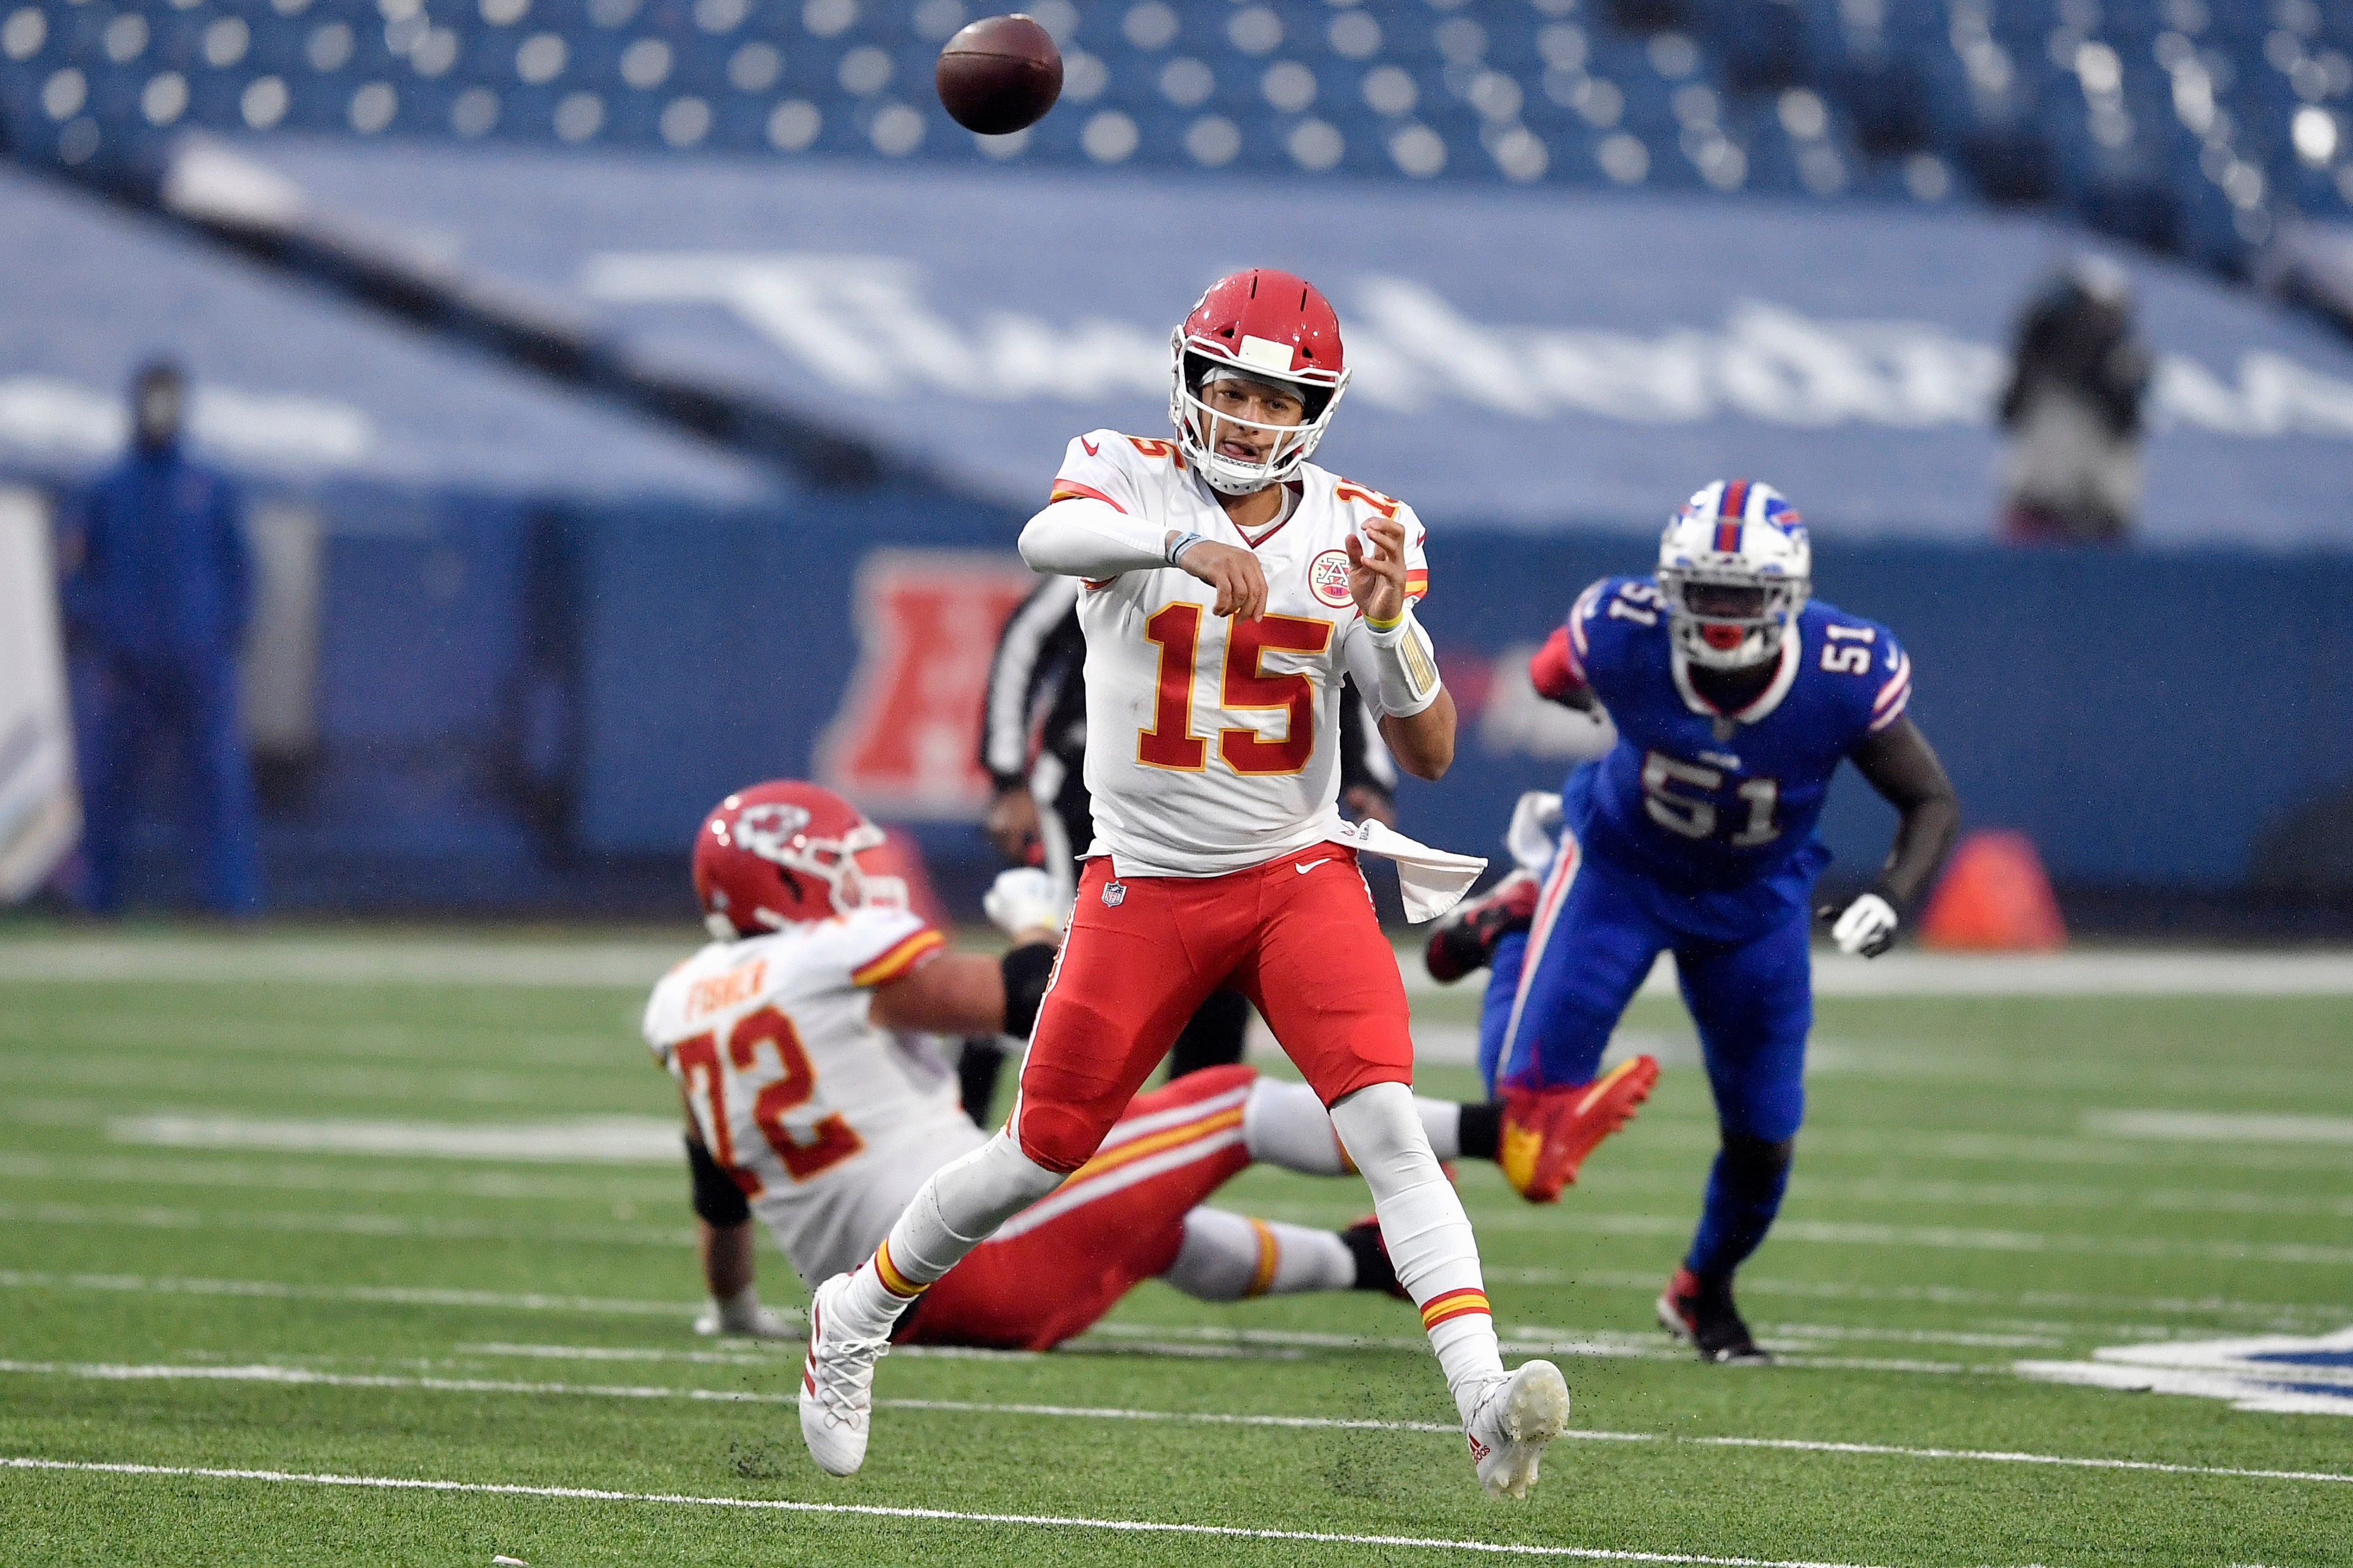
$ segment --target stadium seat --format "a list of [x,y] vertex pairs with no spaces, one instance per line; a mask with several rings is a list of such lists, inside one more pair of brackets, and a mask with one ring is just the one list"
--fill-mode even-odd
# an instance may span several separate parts
[[280,0],[263,8],[207,0],[117,13],[71,0],[0,0],[0,124],[16,156],[102,174],[151,170],[180,128],[623,146],[694,152],[1239,170],[1298,176],[1621,185],[1868,199],[2056,201],[2106,232],[2235,269],[2284,210],[2338,219],[2353,189],[2353,9],[2306,0],[1694,0],[1662,6],[1601,5],[1594,0],[1239,0],[1226,7],[1139,0],[1087,9],[1047,0],[1033,8],[1066,51],[1064,102],[1033,132],[983,142],[948,121],[929,88],[934,51],[979,9],[960,0]]

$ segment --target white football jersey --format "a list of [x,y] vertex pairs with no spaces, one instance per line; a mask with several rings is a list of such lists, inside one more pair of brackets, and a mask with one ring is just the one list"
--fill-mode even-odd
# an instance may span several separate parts
[[649,998],[642,1026],[648,1045],[681,1084],[705,1145],[722,1166],[733,1171],[807,1287],[864,1261],[931,1172],[986,1141],[960,1107],[957,1079],[934,1037],[881,1029],[871,1022],[871,988],[899,977],[944,944],[939,933],[902,909],[871,909],[765,935],[709,944],[667,974]]
[[1428,589],[1423,527],[1409,507],[1307,463],[1286,484],[1286,512],[1251,538],[1236,528],[1172,442],[1098,430],[1071,442],[1052,499],[1092,498],[1152,525],[1256,551],[1269,589],[1267,614],[1252,622],[1215,616],[1216,590],[1176,567],[1130,570],[1107,582],[1086,584],[1078,608],[1086,640],[1088,734],[1085,771],[1094,817],[1093,854],[1110,854],[1116,875],[1201,877],[1237,871],[1322,841],[1343,828],[1335,805],[1340,784],[1338,732],[1342,675],[1354,671],[1359,689],[1377,696],[1381,681],[1349,587],[1345,539],[1376,516],[1401,521],[1407,535],[1409,598],[1419,599]]

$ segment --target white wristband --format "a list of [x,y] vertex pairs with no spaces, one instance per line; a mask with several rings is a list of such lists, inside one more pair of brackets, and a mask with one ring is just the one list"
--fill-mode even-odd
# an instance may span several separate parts
[[1443,689],[1428,637],[1418,625],[1409,602],[1397,623],[1386,628],[1377,628],[1366,619],[1364,630],[1374,649],[1380,679],[1380,701],[1385,714],[1404,719],[1423,711],[1433,703]]

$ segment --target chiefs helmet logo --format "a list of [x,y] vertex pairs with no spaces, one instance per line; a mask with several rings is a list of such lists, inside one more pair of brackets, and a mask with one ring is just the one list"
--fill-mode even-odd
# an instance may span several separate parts
[[803,834],[812,820],[810,812],[801,806],[786,803],[757,805],[743,812],[735,821],[733,836],[737,846],[748,852],[784,865],[794,840]]

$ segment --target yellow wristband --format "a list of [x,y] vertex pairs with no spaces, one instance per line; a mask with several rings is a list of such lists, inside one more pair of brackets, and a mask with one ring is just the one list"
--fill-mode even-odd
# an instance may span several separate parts
[[1407,612],[1402,608],[1398,616],[1387,620],[1380,620],[1366,615],[1364,621],[1367,627],[1377,632],[1386,632],[1393,630],[1404,623]]

